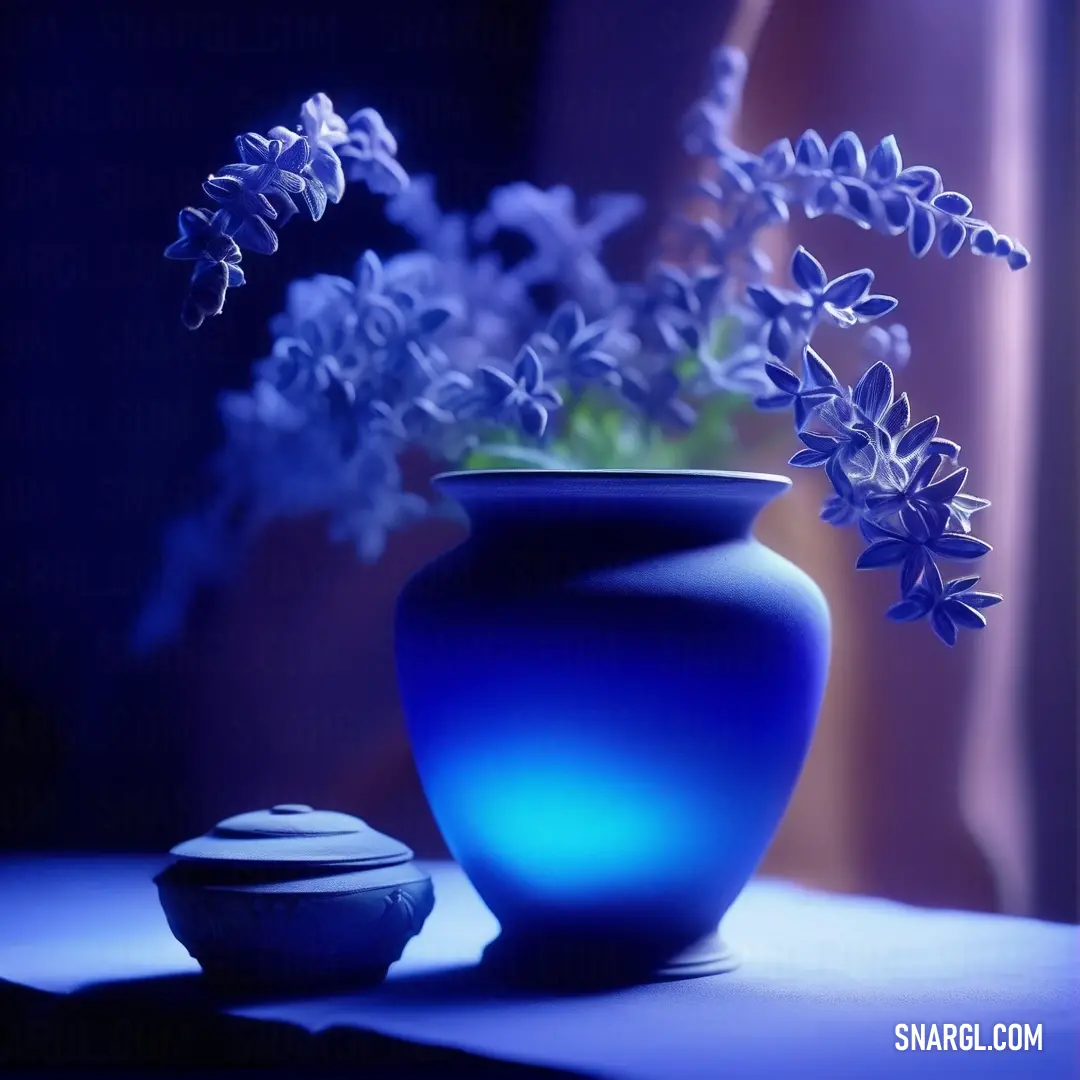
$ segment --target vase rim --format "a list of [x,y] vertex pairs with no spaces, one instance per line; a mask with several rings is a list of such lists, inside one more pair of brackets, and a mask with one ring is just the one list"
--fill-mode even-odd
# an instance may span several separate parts
[[468,488],[487,497],[503,495],[519,497],[527,492],[550,494],[576,494],[587,486],[589,498],[611,495],[622,496],[647,493],[653,496],[668,494],[679,499],[690,494],[749,498],[759,502],[768,501],[792,487],[792,480],[784,475],[736,471],[639,469],[508,469],[449,470],[434,477],[434,483],[448,494],[457,494]]

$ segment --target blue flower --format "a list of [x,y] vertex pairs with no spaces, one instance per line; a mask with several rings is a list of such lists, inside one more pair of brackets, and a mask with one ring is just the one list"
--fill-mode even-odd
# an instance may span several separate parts
[[348,279],[334,275],[321,274],[312,278],[293,281],[287,288],[286,310],[273,318],[269,324],[274,337],[296,337],[308,341],[315,348],[345,332],[349,316],[354,285]]
[[841,436],[830,435],[813,431],[803,431],[798,434],[805,447],[789,459],[789,464],[796,467],[807,468],[830,465],[835,459],[847,475],[847,470],[869,472],[870,468],[862,465],[862,457],[870,446],[870,438],[862,431],[850,429]]
[[778,393],[759,398],[754,402],[759,409],[772,410],[793,407],[797,432],[803,431],[818,409],[828,401],[841,395],[843,391],[831,369],[808,344],[803,350],[803,376],[801,377],[783,364],[770,361],[765,364],[766,373],[778,389]]
[[715,154],[728,146],[733,121],[740,102],[747,72],[746,56],[739,50],[729,46],[720,46],[710,55],[710,83],[708,92],[689,112],[683,124],[684,144],[687,153],[694,155]]
[[306,419],[303,411],[290,403],[275,387],[264,381],[257,381],[249,393],[225,393],[219,397],[219,409],[227,425],[258,426],[280,431],[297,431],[303,427]]
[[[333,201],[339,201],[344,189],[344,179],[339,161],[333,151],[323,146],[313,146],[309,142],[308,147],[309,160],[303,167],[300,175],[305,185],[299,193],[313,221],[321,220],[330,201],[331,191],[321,177],[325,177],[337,196]],[[296,212],[295,202],[287,194],[270,197],[279,213],[277,224],[279,228]],[[303,141],[304,137],[283,127],[276,127],[270,130],[270,137],[289,148]]]
[[[1013,242],[1010,245],[1010,249],[1006,257],[1007,265],[1013,270],[1018,270],[1026,268],[1030,263],[1030,255],[1025,247],[1021,244]],[[1000,254],[1001,249],[1000,245],[996,245],[996,253]]]
[[190,329],[197,329],[207,316],[217,315],[222,311],[227,288],[245,285],[245,278],[241,266],[242,254],[234,239],[223,232],[223,215],[205,209],[188,207],[181,211],[179,217],[180,238],[165,248],[165,258],[177,260],[194,260],[195,265],[182,313],[182,322]]
[[165,249],[164,254],[166,258],[177,260],[194,260],[214,263],[223,262],[235,267],[241,279],[237,284],[243,283],[239,265],[242,255],[233,238],[224,232],[222,215],[206,209],[188,207],[180,211],[178,222],[180,237]]
[[[743,204],[728,224],[722,224],[710,217],[691,223],[682,222],[683,231],[687,231],[701,247],[705,258],[710,266],[722,268],[725,273],[756,283],[764,279],[772,270],[771,262],[756,242],[758,232],[763,228],[784,219],[778,203],[763,190],[755,191],[749,200],[743,200]],[[723,204],[727,202],[722,194],[715,197]],[[763,206],[754,205],[760,195]],[[705,192],[709,191],[708,185],[703,185]]]
[[869,545],[858,558],[856,565],[857,569],[901,567],[901,590],[905,596],[911,592],[920,577],[933,562],[933,556],[953,560],[968,561],[981,558],[992,549],[986,542],[966,534],[941,531],[933,533],[920,524],[921,519],[915,518],[901,530],[867,523],[863,534],[873,537]]
[[456,313],[453,306],[423,296],[411,288],[391,282],[385,268],[375,253],[368,251],[358,260],[355,285],[351,293],[354,318],[351,325],[361,352],[367,357],[372,375],[378,378],[391,377],[399,389],[417,390],[433,378],[444,363],[444,357],[435,346],[435,338]]
[[856,485],[849,476],[839,455],[833,454],[825,465],[825,470],[835,493],[825,500],[819,515],[822,521],[838,527],[862,523],[864,510],[864,493],[861,485]]
[[[191,239],[187,237],[181,224],[181,240],[170,246],[166,254],[172,258],[189,258],[193,243],[219,243],[214,233],[230,238],[237,247],[262,254],[275,254],[279,243],[276,231],[299,211],[293,196],[300,195],[314,221],[322,218],[328,203],[338,203],[344,191],[344,174],[337,147],[349,158],[354,178],[365,179],[373,189],[391,194],[401,192],[408,178],[394,158],[398,146],[377,112],[363,109],[352,117],[353,130],[335,113],[330,99],[320,92],[304,103],[298,132],[279,125],[266,137],[250,132],[236,139],[241,162],[227,165],[204,182],[203,191],[221,207],[213,216],[213,228],[205,230],[210,212],[188,208],[184,212],[203,216],[190,224]],[[236,254],[228,258],[210,257],[197,263],[182,314],[183,323],[192,328],[199,326],[207,315],[220,313],[226,287],[244,283]]]
[[264,193],[249,190],[240,178],[226,175],[209,178],[203,185],[205,193],[221,206],[223,228],[241,247],[254,252],[267,255],[275,253],[278,248],[278,237],[267,222],[277,220],[278,212]]
[[[860,341],[864,369],[853,388],[842,384],[810,344],[822,322],[847,327],[877,321],[895,308],[894,298],[870,293],[875,277],[867,268],[833,278],[802,246],[791,257],[789,288],[774,285],[761,234],[800,206],[810,218],[827,212],[890,236],[904,235],[918,257],[935,245],[949,258],[964,245],[1020,269],[1031,260],[1023,246],[973,215],[970,199],[946,188],[936,169],[905,165],[892,135],[871,146],[845,131],[828,145],[815,130],[754,152],[735,144],[733,123],[746,79],[746,59],[728,46],[712,53],[709,86],[686,122],[686,149],[704,157],[693,203],[665,235],[665,259],[644,284],[615,282],[602,261],[604,242],[644,209],[636,195],[602,194],[581,214],[571,188],[512,184],[496,189],[478,218],[442,211],[429,176],[411,182],[397,159],[397,142],[377,111],[365,108],[344,120],[324,93],[305,100],[297,126],[239,138],[240,160],[205,181],[216,210],[186,208],[166,256],[194,263],[182,320],[192,328],[221,310],[228,287],[244,283],[240,250],[274,253],[280,228],[304,207],[315,221],[342,197],[347,177],[388,196],[385,215],[410,235],[414,246],[384,262],[371,251],[361,256],[353,279],[324,274],[289,285],[285,310],[271,322],[273,348],[253,366],[250,389],[219,400],[226,441],[214,464],[213,530],[188,530],[191,558],[170,550],[176,568],[154,626],[175,628],[186,597],[184,574],[213,578],[215,562],[199,543],[237,552],[266,524],[285,515],[326,514],[334,537],[352,542],[363,560],[379,558],[390,532],[436,510],[403,488],[398,458],[413,451],[466,468],[495,426],[507,427],[519,461],[547,467],[586,447],[580,421],[599,409],[603,464],[628,445],[654,453],[658,431],[712,435],[714,423],[728,423],[722,392],[740,393],[764,409],[792,408],[801,445],[790,464],[824,469],[833,491],[820,511],[826,523],[856,526],[868,545],[859,567],[898,566],[904,598],[889,613],[902,621],[926,616],[948,642],[997,598],[974,592],[972,577],[942,585],[936,559],[979,559],[990,547],[971,535],[971,519],[989,503],[965,492],[967,469],[941,470],[961,449],[939,434],[937,416],[913,424],[908,396],[896,393],[893,371],[908,362],[911,346],[903,326],[870,327]],[[533,247],[517,265],[507,265],[489,244],[501,229],[519,232]],[[566,388],[573,397],[568,416],[557,415]],[[702,443],[696,434],[674,456]]]
[[927,166],[904,167],[895,137],[887,135],[867,155],[856,133],[843,131],[828,148],[818,133],[811,129],[802,134],[795,147],[793,168],[781,177],[780,196],[787,202],[801,204],[809,218],[829,213],[845,217],[863,227],[894,235],[907,234],[911,252],[921,258],[934,246],[935,239],[946,258],[956,254],[967,239],[973,252],[1003,258],[1012,269],[1021,269],[1031,262],[1027,250],[1007,237],[1000,237],[986,222],[971,216],[971,201],[957,192],[945,191],[939,172]]
[[575,381],[602,381],[614,385],[619,384],[616,360],[602,348],[610,326],[602,320],[588,325],[580,305],[568,300],[554,312],[543,332],[535,336],[533,346],[544,354],[546,367],[558,369]]
[[353,114],[348,121],[348,139],[337,145],[336,152],[346,170],[350,181],[363,181],[375,193],[390,196],[397,195],[407,187],[409,182],[408,174],[396,159],[398,148],[396,140],[377,111],[366,107]]
[[188,291],[181,309],[181,322],[189,329],[198,329],[207,317],[220,314],[223,309],[227,289],[230,284],[232,267],[225,263],[198,263],[189,282]]
[[834,142],[829,154],[829,168],[823,175],[826,183],[835,184],[839,197],[832,211],[848,218],[864,228],[874,228],[887,233],[896,234],[906,228],[911,216],[911,203],[906,193],[895,191],[895,184],[902,170],[902,158],[895,139],[891,134],[882,139],[867,156],[857,135],[852,132],[843,132]]
[[305,182],[301,174],[309,161],[309,148],[307,139],[295,135],[291,140],[271,139],[250,132],[237,138],[236,143],[242,163],[224,166],[220,175],[235,177],[242,181],[246,191],[288,198],[303,191]]
[[342,493],[342,504],[332,516],[329,533],[331,539],[337,542],[351,542],[361,560],[369,563],[377,561],[385,551],[389,533],[413,523],[426,515],[427,504],[421,496],[403,490],[401,472],[393,458],[377,450],[368,450],[358,455],[350,468],[348,486]]
[[960,628],[981,629],[986,626],[986,619],[981,611],[1002,602],[1000,594],[976,591],[974,587],[981,579],[975,576],[954,579],[944,584],[936,566],[932,566],[906,597],[889,608],[885,616],[893,621],[909,622],[929,617],[934,632],[946,645],[955,646]]
[[769,182],[771,191],[782,196],[782,189],[775,187],[775,183],[788,179],[795,167],[795,152],[790,140],[785,137],[777,140],[767,146],[760,154],[757,176]]
[[587,220],[578,222],[573,191],[564,185],[544,190],[527,183],[518,183],[495,189],[490,196],[486,212],[476,221],[475,231],[479,240],[489,240],[501,229],[521,232],[532,244],[535,250],[513,269],[514,276],[527,286],[553,281],[562,281],[571,296],[590,312],[605,311],[615,300],[615,289],[598,256],[607,237],[638,217],[643,209],[643,202],[637,195],[605,194],[593,198]]
[[[907,450],[899,456],[894,444],[910,421],[910,406],[906,393],[893,400],[893,374],[886,364],[878,363],[866,371],[853,390],[830,399],[819,408],[817,417],[843,440],[850,442],[855,453],[848,458],[868,485],[872,481],[876,489],[901,487],[908,479],[905,469],[911,465]],[[938,440],[930,443],[938,453]]]
[[968,534],[971,529],[971,516],[978,511],[985,509],[991,505],[989,500],[962,492],[952,499],[949,508],[952,516],[949,526]]
[[[323,93],[318,93],[305,102],[301,109],[301,126],[310,148],[311,159],[303,177],[310,183],[313,179],[321,184],[329,202],[336,204],[340,201],[344,191],[345,181],[342,164],[335,148],[348,140],[348,128],[346,123],[334,110],[331,100]],[[273,129],[272,136],[278,137],[275,133],[278,129]]]
[[304,338],[282,337],[274,342],[272,355],[260,364],[258,370],[261,375],[287,397],[325,392],[332,380],[341,378],[343,373],[338,359],[333,352],[319,346],[316,333],[309,332]]
[[709,98],[725,108],[734,108],[738,103],[748,71],[748,62],[745,53],[733,46],[722,45],[713,50],[709,58],[710,77]]
[[547,428],[550,411],[562,405],[561,395],[545,384],[542,362],[533,347],[525,346],[515,361],[512,375],[491,365],[482,366],[478,371],[479,383],[487,410],[495,417],[500,418],[511,415],[527,435],[539,439]]
[[309,157],[307,140],[297,136],[291,145],[280,139],[267,139],[252,132],[237,138],[237,146],[243,163],[225,166],[218,175],[211,176],[203,185],[204,191],[222,206],[224,231],[232,235],[240,246],[261,254],[273,254],[279,245],[276,234],[269,226],[268,221],[283,222],[297,212],[291,196],[305,191],[305,182],[300,173],[306,168]]
[[907,429],[898,438],[895,431],[888,432],[892,436],[888,444],[892,447],[892,453],[898,463],[908,470],[919,466],[926,457],[935,455],[955,463],[962,448],[955,442],[938,435],[939,418],[935,416],[925,419]]
[[348,123],[335,112],[331,99],[324,93],[320,92],[305,101],[301,108],[301,125],[303,132],[312,146],[322,145],[332,149],[348,141],[349,133]]
[[747,296],[767,321],[769,350],[779,359],[785,359],[796,340],[808,341],[822,316],[840,327],[849,327],[861,322],[876,320],[892,311],[898,303],[894,298],[883,295],[868,295],[875,276],[868,268],[851,272],[829,281],[823,266],[801,245],[793,255],[790,273],[799,292],[785,293],[767,286],[751,286],[747,288]]
[[809,128],[800,136],[795,145],[795,163],[796,177],[801,181],[799,199],[808,218],[813,218],[828,212],[840,212],[846,208],[847,198],[844,186],[831,170],[829,151],[818,132]]
[[715,268],[704,268],[690,274],[675,265],[659,264],[653,270],[641,304],[641,315],[656,328],[663,346],[672,353],[680,353],[688,349],[697,350],[707,339],[713,314],[716,309],[724,282],[723,273]]
[[937,229],[939,249],[945,257],[950,258],[957,254],[963,246],[968,234],[966,220],[972,209],[971,201],[967,197],[955,192],[942,192],[934,197],[931,204],[939,213],[939,224]]
[[912,473],[909,478],[902,472],[896,482],[868,495],[866,501],[867,513],[877,521],[897,515],[906,529],[918,528],[914,519],[919,519],[923,528],[930,532],[942,532],[953,515],[952,503],[965,483],[968,473],[966,468],[959,469],[941,479],[935,479],[940,469],[942,458],[938,455],[930,455]]
[[906,395],[894,401],[894,375],[886,363],[878,362],[870,367],[860,378],[851,394],[850,403],[854,411],[853,426],[860,427],[874,436],[876,442],[885,450],[891,449],[892,441],[907,425],[910,419],[910,409]]

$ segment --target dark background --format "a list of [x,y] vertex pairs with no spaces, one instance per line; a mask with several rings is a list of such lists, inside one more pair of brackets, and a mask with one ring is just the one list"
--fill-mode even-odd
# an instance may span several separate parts
[[[322,89],[342,113],[375,104],[405,147],[410,171],[434,171],[446,206],[478,210],[491,187],[526,175],[535,135],[535,87],[548,6],[538,0],[401,0],[392,4],[307,5],[17,4],[4,15],[5,114],[11,127],[3,171],[5,348],[2,395],[4,576],[0,660],[5,712],[0,725],[0,782],[8,809],[0,818],[0,843],[24,845],[162,843],[175,834],[174,809],[139,794],[173,787],[194,740],[169,725],[161,697],[183,679],[184,656],[167,657],[165,687],[159,665],[137,666],[127,656],[127,637],[139,600],[156,570],[162,522],[199,496],[202,464],[221,438],[213,400],[221,388],[246,386],[250,363],[269,346],[268,323],[291,279],[317,272],[349,273],[363,246],[390,253],[407,241],[381,214],[381,203],[358,186],[314,229],[293,222],[278,257],[249,259],[250,286],[230,295],[229,317],[209,321],[197,334],[185,331],[176,317],[189,268],[162,260],[180,206],[203,203],[202,177],[234,158],[233,134],[297,122],[300,102]],[[76,792],[101,789],[85,773],[105,769],[115,778],[114,797],[82,807]]]
[[[231,812],[301,800],[357,813],[430,855],[443,851],[413,772],[393,684],[390,622],[395,594],[409,573],[457,537],[432,525],[397,539],[374,569],[326,542],[320,521],[285,523],[268,534],[235,584],[203,599],[183,640],[152,659],[135,660],[126,649],[132,620],[157,568],[163,522],[199,499],[202,465],[221,437],[214,404],[220,389],[244,387],[290,280],[319,272],[347,273],[366,246],[389,255],[407,243],[359,184],[317,225],[294,221],[273,258],[247,257],[248,286],[230,293],[226,315],[190,334],[177,318],[187,267],[162,259],[180,207],[201,202],[200,180],[232,158],[235,134],[294,122],[301,101],[323,89],[343,115],[368,104],[383,112],[411,173],[435,172],[444,206],[476,211],[492,186],[520,179],[645,193],[655,226],[679,170],[677,118],[701,87],[708,52],[732,23],[731,0],[407,0],[340,5],[9,2],[0,18],[0,61],[7,134],[0,170],[3,203],[0,548],[0,849],[166,848]],[[827,706],[803,784],[765,869],[818,884],[952,906],[1006,907],[1066,919],[1076,918],[1077,578],[1077,294],[1080,209],[1076,197],[1076,6],[1068,0],[873,0],[814,0],[777,0],[752,63],[746,122],[753,147],[814,124],[827,136],[853,126],[870,141],[893,129],[908,155],[934,162],[984,209],[1002,162],[983,148],[1004,123],[987,103],[1003,100],[995,51],[1009,35],[1000,12],[1025,9],[1037,24],[1030,122],[1036,150],[1022,166],[1036,206],[1025,241],[1036,257],[1035,329],[1024,358],[993,354],[979,326],[992,318],[1003,268],[964,260],[912,262],[901,244],[826,221],[809,242],[830,268],[871,264],[899,297],[917,349],[908,383],[987,469],[999,523],[1026,515],[1000,478],[1024,441],[1034,463],[1020,488],[1033,500],[1031,538],[1001,546],[1015,553],[1007,620],[985,653],[966,643],[945,659],[937,645],[882,625],[885,585],[853,579],[854,544],[812,524],[818,496],[811,477],[765,523],[765,539],[819,579],[837,616],[838,646]],[[1027,900],[1003,900],[960,812],[962,763],[1007,727],[1011,739],[983,771],[984,790],[1005,809],[994,827],[1030,854],[1026,870],[1002,855],[997,872],[1025,882]],[[969,386],[998,379],[1005,364],[1027,365],[1035,391],[1023,426],[992,430]],[[1004,666],[1015,671],[1021,704],[1007,707],[979,687]],[[640,230],[614,249],[615,264],[635,270],[650,243]],[[781,470],[789,452],[749,457],[748,467]]]

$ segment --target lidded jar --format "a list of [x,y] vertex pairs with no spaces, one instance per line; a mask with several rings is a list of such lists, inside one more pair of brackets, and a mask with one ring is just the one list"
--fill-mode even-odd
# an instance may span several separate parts
[[430,876],[413,861],[413,852],[400,842],[372,828],[357,817],[300,804],[280,804],[268,809],[240,814],[221,821],[206,834],[179,844],[170,851],[177,860],[154,879],[171,931],[212,979],[233,983],[256,983],[262,987],[319,985],[327,983],[370,984],[381,980],[433,909],[434,895]]

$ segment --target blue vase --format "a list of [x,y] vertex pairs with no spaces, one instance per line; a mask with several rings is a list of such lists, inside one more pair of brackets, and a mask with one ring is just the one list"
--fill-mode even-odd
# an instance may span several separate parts
[[503,928],[484,960],[520,978],[588,982],[714,974],[734,965],[717,932],[719,921],[753,873],[783,815],[808,750],[828,675],[830,628],[825,598],[807,574],[753,538],[753,522],[764,505],[791,486],[788,478],[740,473],[493,470],[445,474],[435,480],[439,489],[465,507],[471,523],[470,538],[414,575],[400,597],[395,640],[399,683],[418,772],[448,847]]

